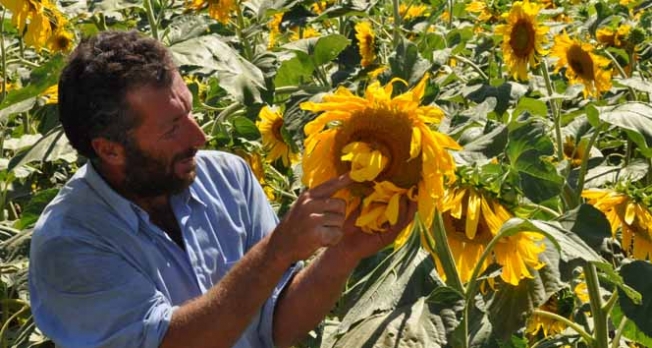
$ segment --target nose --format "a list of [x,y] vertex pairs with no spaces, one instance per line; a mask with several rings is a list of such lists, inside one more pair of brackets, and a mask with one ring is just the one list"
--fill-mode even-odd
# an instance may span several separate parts
[[195,148],[202,147],[205,143],[207,139],[206,135],[193,116],[189,114],[188,121],[189,121],[188,128],[188,135],[187,139],[191,142],[191,146]]

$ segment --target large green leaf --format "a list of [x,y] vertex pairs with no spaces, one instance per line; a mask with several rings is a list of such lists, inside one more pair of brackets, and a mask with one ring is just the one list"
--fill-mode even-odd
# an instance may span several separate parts
[[556,168],[549,162],[544,161],[543,157],[552,155],[554,148],[545,125],[539,119],[534,118],[521,122],[514,122],[510,125],[509,140],[507,146],[506,153],[512,166],[519,174],[521,181],[521,186],[526,197],[537,203],[544,201],[559,194],[564,180],[557,172]]
[[235,131],[237,135],[249,140],[255,140],[260,138],[260,133],[254,122],[246,117],[242,116],[236,116],[231,121],[233,125]]
[[577,208],[568,212],[558,219],[558,220],[565,229],[573,232],[583,240],[590,247],[597,252],[599,252],[605,239],[612,237],[610,224],[603,213],[589,204],[582,204]]
[[68,162],[74,162],[77,158],[76,153],[68,141],[61,126],[59,126],[50,132],[33,145],[32,147],[20,153],[12,158],[9,164],[9,170],[28,164],[35,161],[46,162],[62,159]]
[[499,125],[489,132],[478,137],[474,140],[464,145],[464,151],[480,152],[489,158],[499,155],[503,152],[507,143],[508,135],[507,127],[503,125]]
[[337,34],[332,34],[324,37],[320,37],[315,46],[313,56],[313,61],[316,66],[320,66],[329,62],[336,58],[350,43],[350,40],[345,37],[345,36]]
[[637,159],[633,159],[629,164],[624,167],[620,166],[602,165],[589,169],[586,175],[585,188],[594,187],[602,187],[609,184],[614,184],[620,181],[628,181],[635,182],[644,178],[650,169],[649,162],[639,158]]
[[232,95],[236,100],[245,105],[261,102],[260,90],[265,90],[264,74],[254,65],[239,55],[237,51],[221,40],[219,36],[213,35],[207,35],[193,38],[171,45],[170,49],[176,62],[181,66],[194,66],[201,67],[216,71],[220,82],[220,86]]
[[56,55],[49,59],[46,63],[31,71],[29,78],[29,83],[26,87],[16,90],[10,92],[0,105],[0,110],[4,109],[13,104],[27,100],[38,96],[51,86],[57,84],[60,73],[64,65],[65,61],[63,55]]
[[194,16],[181,16],[175,17],[165,30],[164,37],[165,42],[169,45],[173,45],[202,35],[206,33],[210,25],[215,22],[208,17],[202,16]]
[[[431,64],[419,54],[417,46],[413,43],[403,39],[396,48],[395,52],[388,58],[392,73],[392,76],[398,77],[408,82],[409,86],[416,84],[430,68]],[[402,85],[396,84],[395,86],[398,92],[405,87],[398,87]]]
[[387,258],[381,261],[376,268],[345,293],[342,299],[344,308],[349,308],[340,325],[340,332],[346,331],[360,321],[368,317],[374,313],[391,311],[403,305],[411,305],[421,297],[429,294],[436,288],[442,285],[436,274],[432,258],[420,248],[419,233],[415,228],[407,244],[396,251]]
[[139,0],[88,0],[89,6],[89,10],[94,13],[99,12],[115,12],[134,7],[143,8],[143,1]]
[[309,82],[315,67],[312,61],[308,55],[304,53],[298,52],[294,58],[282,62],[275,79],[275,87],[302,85]]
[[35,105],[36,101],[36,97],[32,97],[9,105],[1,109],[0,110],[0,124],[5,123],[6,121],[11,115],[28,111]]
[[627,133],[628,137],[638,145],[640,151],[647,157],[652,157],[652,107],[649,103],[635,102],[629,102],[614,106],[598,108],[600,112],[599,118],[603,121],[621,128]]
[[[644,347],[652,347],[652,336],[649,336],[642,332],[633,321],[627,319],[627,323],[623,329],[623,337],[634,341],[640,344]],[[614,327],[618,327],[625,316],[619,302],[614,307],[611,312],[610,318]]]
[[56,196],[59,191],[59,188],[50,188],[39,192],[32,197],[26,206],[25,206],[20,218],[16,223],[14,227],[21,230],[29,227],[35,223],[41,214],[46,205]]
[[416,302],[407,304],[389,312],[375,313],[368,316],[357,325],[344,334],[335,344],[333,348],[361,347],[365,348],[382,347],[398,347],[402,348],[417,347],[444,347],[447,343],[446,333],[451,330],[445,323],[457,322],[457,317],[454,311],[448,306],[442,306],[437,303],[426,301],[427,297],[421,297]]
[[632,287],[642,295],[642,300],[640,304],[635,303],[619,289],[619,297],[620,305],[624,314],[635,323],[639,330],[649,337],[652,337],[652,316],[649,314],[652,313],[652,282],[649,281],[652,279],[652,264],[644,261],[634,261],[621,267],[620,272],[626,284]]

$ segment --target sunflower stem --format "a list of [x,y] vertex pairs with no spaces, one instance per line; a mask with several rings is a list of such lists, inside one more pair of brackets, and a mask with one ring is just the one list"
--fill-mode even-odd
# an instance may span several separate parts
[[588,170],[588,162],[590,155],[591,150],[594,144],[605,125],[604,123],[601,123],[595,130],[589,141],[587,145],[586,151],[584,151],[580,167],[576,193],[577,197],[577,201],[581,201],[581,196],[585,182],[586,175]]
[[593,263],[587,262],[583,267],[586,278],[587,287],[590,301],[590,305],[594,323],[594,334],[593,332],[594,343],[593,347],[598,348],[608,348],[608,334],[607,317],[602,308],[602,300],[600,292],[600,288],[597,271]]
[[393,5],[394,27],[393,34],[393,47],[397,47],[399,42],[400,36],[400,27],[402,23],[402,19],[400,15],[399,8],[399,0],[394,0],[392,1]]
[[456,59],[470,66],[474,70],[487,82],[489,81],[489,77],[483,72],[481,68],[472,61],[462,56],[454,54],[453,53],[450,57]]
[[7,65],[6,54],[4,28],[4,23],[6,14],[6,10],[3,6],[1,20],[2,27],[0,29],[0,45],[2,64],[2,93],[0,98],[0,102],[4,100],[7,94]]
[[563,323],[578,333],[589,345],[593,345],[594,338],[589,334],[580,326],[576,323],[558,314],[539,309],[534,309],[533,314],[536,315],[559,321]]
[[530,207],[539,210],[548,214],[556,218],[560,217],[561,215],[559,212],[552,209],[543,205],[532,203],[521,202],[520,205]]
[[453,28],[453,14],[454,0],[448,0],[449,16],[447,25],[447,29],[449,29],[449,30]]
[[624,315],[617,329],[613,339],[612,342],[612,348],[616,348],[620,347],[620,340],[624,331],[625,328],[628,321],[628,318]]
[[556,100],[552,98],[554,92],[554,88],[551,81],[546,61],[547,60],[543,59],[540,64],[540,71],[544,79],[547,91],[550,98],[550,105],[553,117],[553,121],[555,129],[556,140],[557,146],[557,160],[562,161],[564,157],[563,152],[563,143],[561,131],[561,118],[560,111],[557,104]]
[[[461,293],[464,293],[464,287],[459,275],[451,249],[448,240],[446,230],[441,213],[438,209],[434,217],[433,227],[430,229],[433,231],[435,242],[434,249],[441,263],[447,278],[447,283],[450,283],[451,287],[457,290]],[[428,233],[425,234],[429,237]]]
[[160,38],[158,32],[158,27],[156,19],[156,15],[154,13],[154,9],[152,4],[152,0],[146,0],[144,1],[144,5],[147,15],[148,23],[149,23],[152,36],[154,39],[159,40]]
[[236,8],[237,20],[236,33],[240,41],[244,48],[244,56],[247,60],[251,60],[253,57],[253,52],[249,41],[244,37],[243,30],[245,26],[244,21],[242,10],[242,2],[238,1]]
[[[625,71],[614,56],[607,50],[604,50],[604,52],[615,66],[619,73],[623,78],[627,78],[630,77]],[[638,97],[634,89],[628,86],[628,90],[631,96],[630,100],[637,101]]]

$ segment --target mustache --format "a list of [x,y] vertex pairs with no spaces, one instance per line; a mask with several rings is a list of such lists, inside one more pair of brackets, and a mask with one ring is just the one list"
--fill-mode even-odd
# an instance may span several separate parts
[[177,162],[185,160],[194,157],[198,151],[198,148],[191,148],[189,149],[184,151],[178,154],[173,158],[173,162]]

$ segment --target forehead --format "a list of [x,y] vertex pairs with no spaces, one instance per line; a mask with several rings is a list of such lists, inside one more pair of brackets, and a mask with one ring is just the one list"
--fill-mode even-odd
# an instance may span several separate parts
[[146,124],[150,127],[165,123],[172,119],[188,112],[192,104],[192,95],[179,74],[175,71],[170,85],[166,86],[144,85],[136,87],[127,92],[126,96],[126,100],[129,107],[140,120],[140,124]]

